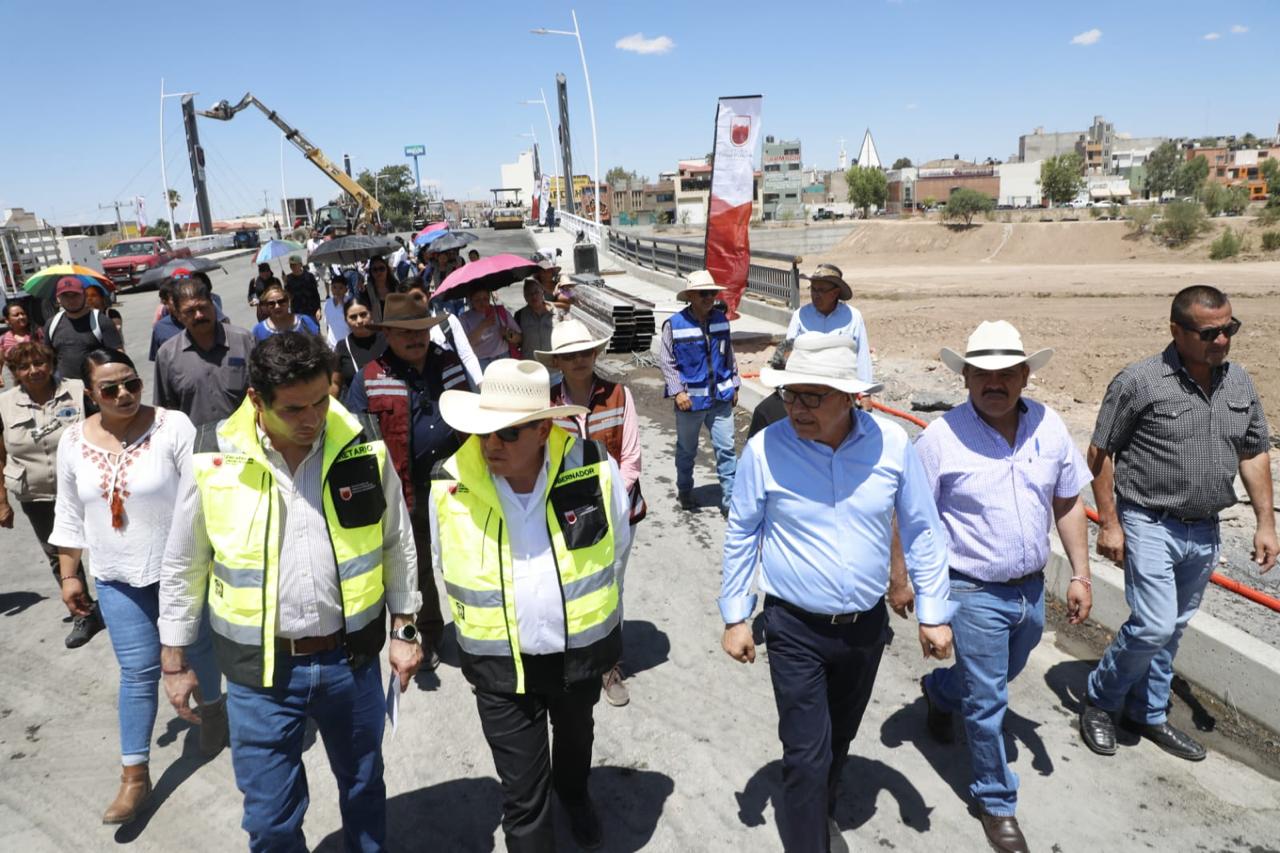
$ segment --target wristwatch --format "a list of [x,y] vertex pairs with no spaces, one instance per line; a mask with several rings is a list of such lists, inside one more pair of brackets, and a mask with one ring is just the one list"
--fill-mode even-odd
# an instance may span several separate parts
[[391,638],[413,643],[420,642],[420,633],[414,624],[408,623],[397,629],[393,629],[390,633]]

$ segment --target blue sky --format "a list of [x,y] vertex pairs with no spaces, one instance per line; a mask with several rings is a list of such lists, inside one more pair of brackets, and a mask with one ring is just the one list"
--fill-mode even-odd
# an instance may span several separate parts
[[[196,13],[177,3],[104,4],[0,0],[1,54],[8,70],[4,131],[0,133],[0,207],[21,206],[61,223],[111,219],[97,204],[144,195],[153,219],[161,211],[158,92],[162,76],[169,91],[195,90],[201,109],[251,90],[336,160],[350,152],[356,169],[404,162],[403,145],[423,143],[422,177],[439,181],[446,197],[481,198],[499,182],[499,163],[513,161],[532,127],[545,151],[547,131],[542,108],[520,105],[543,89],[553,101],[556,71],[568,77],[576,172],[591,170],[590,126],[580,63],[573,38],[531,35],[531,27],[571,29],[570,8],[577,8],[595,94],[602,171],[618,164],[652,177],[710,149],[717,96],[762,93],[764,133],[802,140],[805,166],[834,168],[841,136],[852,158],[868,125],[884,158],[1009,157],[1020,135],[1039,125],[1049,130],[1082,130],[1099,113],[1133,135],[1274,134],[1280,117],[1275,60],[1280,10],[1277,2],[1128,2],[1069,4],[924,0],[821,2],[526,2],[207,3]],[[261,208],[264,190],[276,210],[281,187],[279,133],[259,114],[245,112],[228,124],[201,120],[216,218]],[[189,203],[192,195],[177,98],[165,108],[169,180]],[[286,146],[284,170],[287,192],[328,200],[334,189],[296,150]]]

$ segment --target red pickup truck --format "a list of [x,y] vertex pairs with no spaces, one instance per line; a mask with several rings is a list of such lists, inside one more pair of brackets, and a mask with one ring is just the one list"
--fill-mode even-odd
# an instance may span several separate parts
[[140,276],[148,270],[163,265],[176,258],[188,258],[192,256],[190,249],[185,247],[177,249],[172,249],[167,240],[161,237],[140,237],[117,242],[103,261],[104,272],[116,285],[118,289],[135,286]]

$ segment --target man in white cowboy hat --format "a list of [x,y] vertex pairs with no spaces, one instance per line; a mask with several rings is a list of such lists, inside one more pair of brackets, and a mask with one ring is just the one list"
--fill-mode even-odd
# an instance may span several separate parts
[[902,427],[856,408],[854,395],[878,390],[859,379],[853,343],[844,336],[807,333],[798,337],[785,369],[763,368],[761,383],[779,388],[789,416],[756,434],[744,448],[725,535],[723,576],[719,607],[726,626],[721,645],[735,661],[754,663],[755,646],[749,621],[758,600],[751,590],[759,563],[768,656],[783,748],[782,842],[787,851],[826,851],[835,827],[832,818],[841,771],[867,705],[888,634],[885,594],[889,583],[892,525],[895,515],[915,596],[921,646],[926,655],[945,660],[951,648],[945,534],[917,454]]
[[1087,618],[1092,604],[1086,516],[1080,492],[1092,478],[1064,423],[1055,411],[1022,395],[1031,374],[1047,363],[1054,352],[1048,348],[1027,355],[1018,331],[1006,321],[986,321],[972,333],[963,354],[943,347],[940,360],[964,378],[969,400],[932,422],[915,443],[948,537],[952,598],[959,606],[951,622],[955,638],[956,665],[934,670],[921,679],[931,736],[943,743],[953,742],[952,714],[962,713],[973,773],[970,790],[990,846],[999,851],[1025,851],[1027,847],[1016,817],[1018,777],[1007,765],[1002,724],[1008,704],[1008,683],[1018,676],[1041,637],[1044,623],[1044,569],[1050,554],[1050,532],[1055,523],[1073,570],[1066,597],[1069,623],[1076,624]]
[[[535,352],[538,360],[562,375],[562,379],[551,387],[552,405],[584,405],[587,411],[581,415],[557,418],[556,424],[572,434],[603,443],[611,458],[618,466],[632,506],[630,522],[634,525],[643,516],[644,502],[640,493],[641,453],[636,408],[631,392],[622,384],[604,379],[595,372],[596,359],[608,344],[608,338],[595,338],[582,321],[570,319],[554,326],[549,350]],[[615,706],[627,705],[629,698],[619,662],[603,677],[605,700]]]
[[714,307],[716,298],[723,289],[706,269],[690,273],[687,286],[676,295],[689,306],[666,320],[662,326],[659,361],[665,382],[665,396],[674,398],[677,438],[675,457],[678,501],[681,509],[690,510],[696,507],[692,496],[693,470],[701,429],[707,426],[716,456],[717,472],[721,487],[721,513],[727,516],[732,494],[737,463],[734,451],[734,427],[733,412],[737,402],[740,379],[731,340],[729,321],[725,313]]
[[453,454],[461,444],[457,435],[440,416],[439,399],[447,389],[471,387],[463,364],[455,351],[441,346],[431,338],[431,330],[447,320],[447,315],[430,316],[425,305],[408,294],[391,293],[386,298],[381,322],[374,326],[387,340],[386,352],[367,363],[353,379],[346,401],[348,411],[376,416],[382,438],[401,483],[417,551],[418,582],[423,602],[416,621],[427,666],[434,670],[439,664],[439,647],[445,630],[439,596],[432,569],[429,523],[430,476],[435,463]]
[[843,335],[851,339],[855,346],[859,379],[867,383],[873,383],[873,370],[868,335],[861,313],[847,303],[852,297],[852,290],[838,267],[832,264],[820,264],[812,274],[801,276],[809,281],[811,304],[800,307],[792,316],[785,336],[788,348],[801,333],[814,332]]
[[[585,415],[585,406],[551,404],[547,369],[537,362],[500,359],[486,369],[479,393],[449,389],[439,402],[446,423],[470,436],[455,455],[437,465],[432,477],[430,520],[434,558],[443,575],[456,630],[463,674],[475,688],[479,715],[504,791],[503,827],[508,851],[557,851],[551,812],[551,789],[565,806],[575,841],[588,850],[600,846],[603,830],[587,789],[593,741],[593,709],[600,696],[603,675],[618,661],[621,650],[621,579],[630,546],[629,504],[620,471],[600,442],[575,437],[554,424],[554,419]],[[556,733],[549,746],[548,718]]]

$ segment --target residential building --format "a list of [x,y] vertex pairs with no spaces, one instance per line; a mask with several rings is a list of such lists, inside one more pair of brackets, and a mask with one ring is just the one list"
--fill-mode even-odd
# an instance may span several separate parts
[[[710,195],[712,166],[703,159],[693,160],[679,161],[677,170],[673,177],[674,208],[672,212],[676,223],[686,225],[706,224]],[[753,180],[753,194],[752,221],[760,221],[763,209],[762,172],[756,171]]]
[[937,203],[944,203],[956,189],[969,188],[989,196],[996,202],[1000,194],[1000,181],[994,164],[980,164],[958,159],[942,159],[927,162],[918,167],[914,191],[916,204],[927,206],[930,199]]
[[1040,174],[1043,160],[1027,163],[1003,163],[995,167],[999,182],[999,193],[996,205],[1017,208],[1042,206],[1043,195],[1040,183]]
[[537,186],[534,176],[534,153],[532,149],[520,152],[514,163],[500,165],[501,182],[500,187],[504,189],[519,189],[519,203],[526,206],[530,204],[532,198],[537,190]]
[[1018,162],[1027,163],[1072,153],[1079,154],[1083,161],[1086,174],[1106,174],[1114,169],[1113,154],[1118,151],[1130,151],[1156,148],[1164,139],[1160,137],[1136,138],[1115,131],[1114,125],[1100,116],[1095,116],[1090,128],[1080,131],[1056,132],[1046,133],[1042,127],[1038,127],[1030,134],[1019,136]]
[[914,166],[886,171],[887,184],[886,191],[886,213],[897,215],[910,213],[919,207],[916,191],[916,184],[918,177],[919,169]]
[[801,159],[801,144],[799,140],[777,140],[772,136],[766,136],[763,144],[762,155],[763,183],[763,201],[762,216],[765,221],[791,221],[804,219],[802,196],[804,182]]
[[1209,166],[1208,180],[1224,186],[1242,185],[1249,189],[1251,199],[1260,200],[1267,197],[1268,189],[1261,175],[1261,166],[1269,159],[1280,158],[1280,146],[1233,150],[1224,146],[1214,147],[1193,146],[1185,149],[1185,156],[1188,161],[1198,156],[1205,156]]

